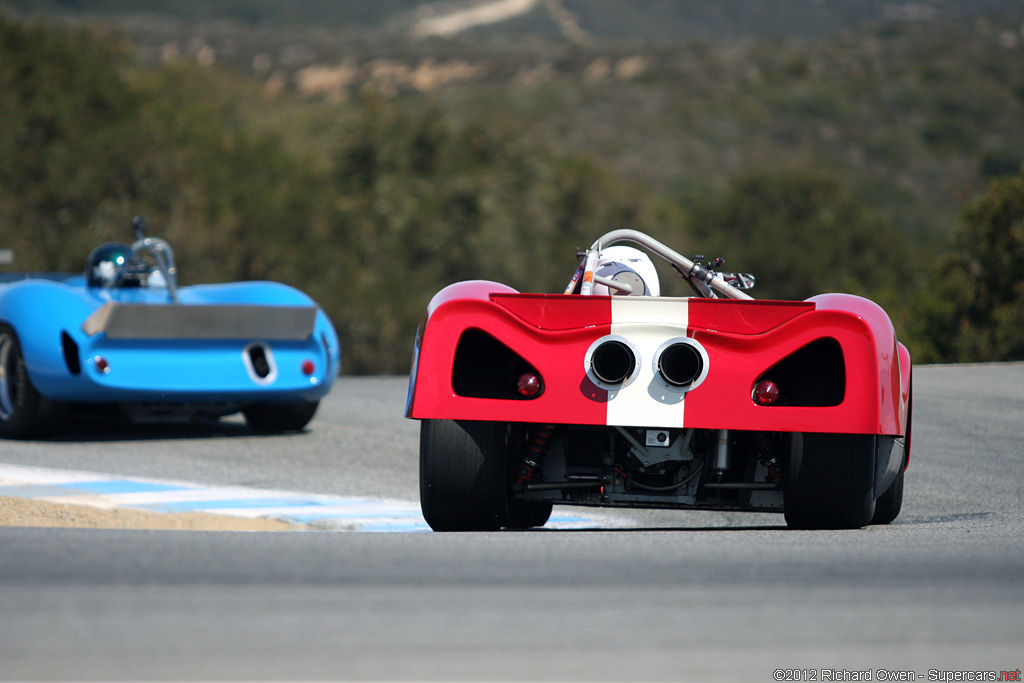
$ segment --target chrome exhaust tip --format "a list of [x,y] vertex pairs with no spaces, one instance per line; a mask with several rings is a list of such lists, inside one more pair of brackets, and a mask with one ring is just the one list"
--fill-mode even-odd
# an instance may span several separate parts
[[681,388],[689,387],[700,378],[705,368],[704,358],[697,347],[688,343],[677,342],[669,345],[663,349],[657,361],[657,371],[666,384],[672,387]]
[[618,385],[626,381],[633,373],[636,367],[636,357],[631,347],[622,341],[608,340],[595,347],[590,358],[590,368],[596,378],[608,385]]

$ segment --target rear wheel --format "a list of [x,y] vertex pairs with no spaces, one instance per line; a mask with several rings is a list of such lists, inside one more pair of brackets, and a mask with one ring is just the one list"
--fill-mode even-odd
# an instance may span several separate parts
[[544,515],[544,507],[511,502],[507,464],[507,437],[505,424],[499,423],[472,421],[422,420],[421,425],[420,450],[420,489],[421,509],[428,524],[436,531],[466,531],[497,530],[504,526],[520,528],[542,524],[550,514],[550,505]]
[[904,473],[909,460],[911,444],[912,410],[913,395],[911,383],[911,389],[907,417],[906,433],[904,439],[904,459],[900,471],[888,490],[877,499],[871,524],[888,524],[895,520],[900,513],[902,505],[904,482]]
[[319,400],[310,402],[282,403],[262,403],[249,405],[243,409],[243,414],[250,428],[255,431],[267,433],[276,433],[301,430],[308,424],[315,414],[319,405]]
[[54,403],[39,394],[30,381],[17,336],[13,329],[7,325],[0,325],[0,435],[10,438],[26,438],[39,435],[51,426]]
[[904,471],[901,469],[896,478],[885,493],[876,500],[874,514],[870,524],[884,525],[891,523],[900,513],[903,499],[904,477]]
[[785,472],[784,487],[784,511],[786,522],[790,527],[800,529],[836,529],[859,528],[871,523],[875,510],[874,486],[875,464],[875,440],[872,435],[830,434],[807,434],[793,435]]
[[552,512],[552,503],[518,501],[512,500],[509,505],[509,509],[505,526],[511,529],[525,529],[544,526],[549,519]]

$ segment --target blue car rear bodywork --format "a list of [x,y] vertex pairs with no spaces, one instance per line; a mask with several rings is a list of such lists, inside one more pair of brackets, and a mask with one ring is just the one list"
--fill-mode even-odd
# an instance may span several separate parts
[[337,334],[326,314],[304,292],[276,282],[246,282],[173,287],[135,283],[131,286],[93,287],[84,275],[8,274],[0,282],[0,432],[7,436],[26,436],[37,433],[45,420],[23,415],[34,399],[46,407],[100,406],[136,418],[166,416],[220,416],[242,411],[253,428],[275,431],[301,429],[312,416],[320,399],[329,392],[340,369],[341,356]]

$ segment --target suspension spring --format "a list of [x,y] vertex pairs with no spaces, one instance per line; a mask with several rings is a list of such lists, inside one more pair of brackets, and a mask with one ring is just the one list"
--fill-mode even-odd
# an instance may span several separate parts
[[516,471],[516,485],[519,490],[523,490],[536,472],[542,467],[544,458],[551,445],[556,425],[550,424],[540,424],[534,429],[528,441],[525,452],[521,458],[520,463]]
[[758,450],[760,463],[769,471],[765,478],[767,481],[778,482],[782,482],[782,473],[778,455],[778,450],[776,442],[772,436],[765,432],[757,432],[755,439]]

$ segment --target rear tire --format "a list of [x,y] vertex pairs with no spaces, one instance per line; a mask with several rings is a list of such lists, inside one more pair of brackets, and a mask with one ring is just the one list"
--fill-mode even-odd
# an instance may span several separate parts
[[903,497],[904,479],[904,471],[901,469],[896,478],[885,493],[876,500],[874,515],[870,524],[879,525],[883,525],[888,524],[895,520],[901,510]]
[[249,405],[243,409],[243,414],[250,428],[254,431],[265,433],[278,433],[302,430],[311,420],[319,407],[319,400],[310,402],[284,403],[262,403]]
[[550,518],[553,507],[551,503],[518,501],[512,500],[509,505],[509,509],[505,527],[512,529],[526,529],[544,526]]
[[794,529],[848,529],[864,527],[871,522],[875,512],[874,484],[875,468],[875,440],[874,435],[806,433],[793,435],[784,476],[784,513],[787,524]]
[[30,380],[16,333],[11,326],[0,324],[0,435],[9,438],[23,439],[38,436],[49,430],[52,425],[56,404],[43,396],[37,391]]
[[913,394],[911,381],[911,387],[907,417],[906,433],[904,439],[904,458],[901,469],[890,488],[877,499],[875,511],[871,524],[885,525],[894,521],[901,511],[903,495],[905,469],[909,462],[912,432],[912,416]]
[[471,421],[423,420],[421,424],[420,449],[420,496],[422,513],[429,526],[436,531],[480,531],[500,529],[508,520],[509,491],[506,463],[507,442],[505,426],[500,423]]

